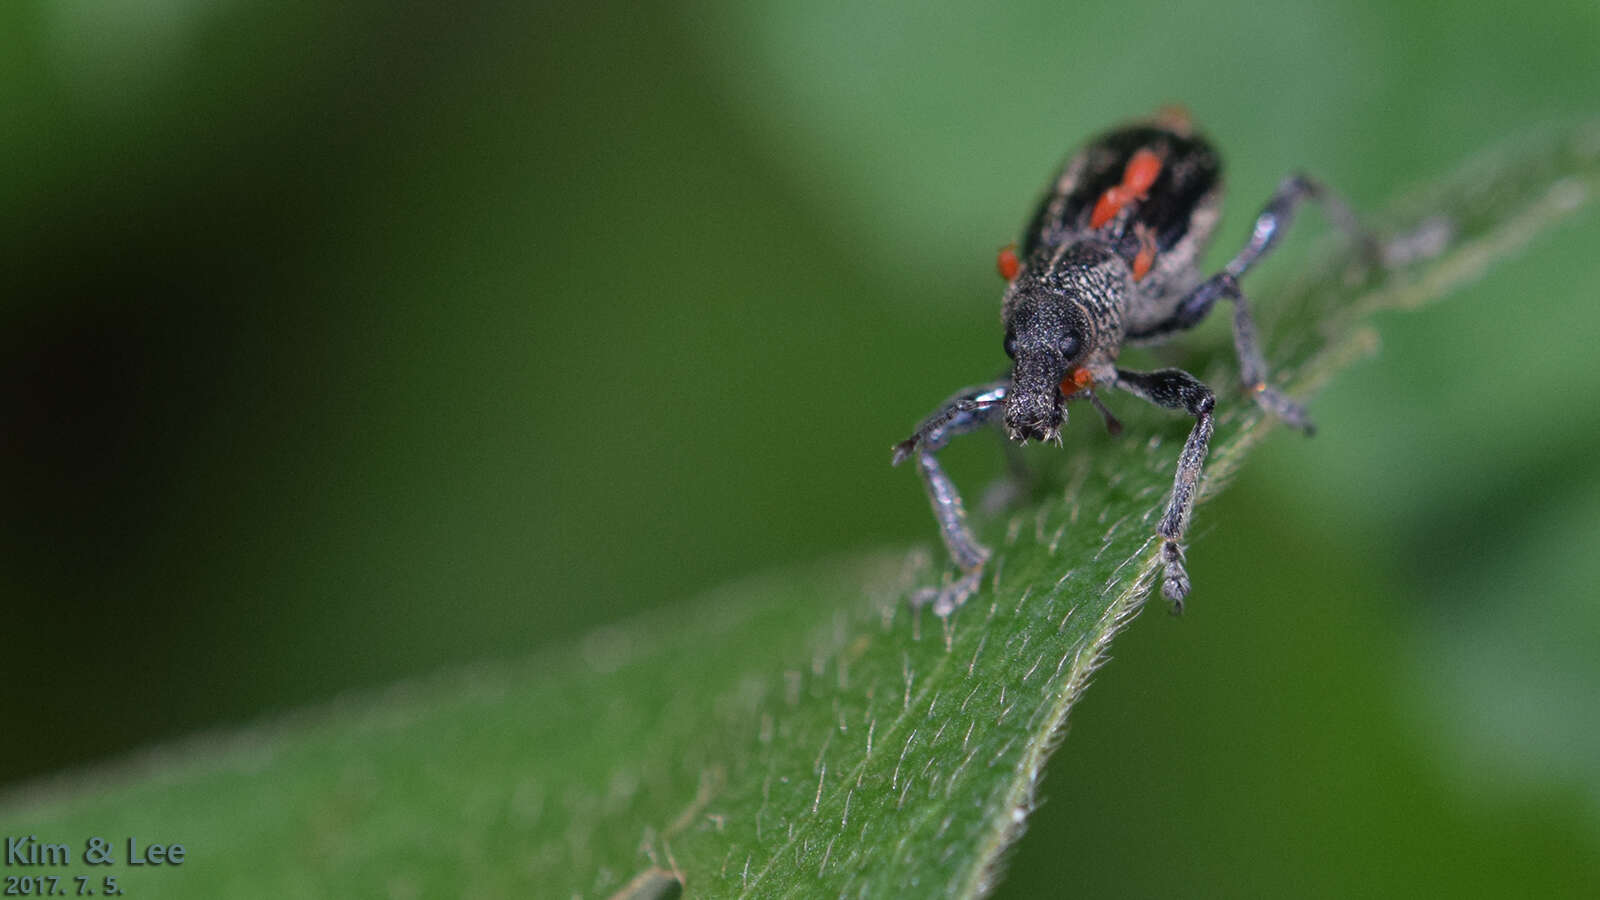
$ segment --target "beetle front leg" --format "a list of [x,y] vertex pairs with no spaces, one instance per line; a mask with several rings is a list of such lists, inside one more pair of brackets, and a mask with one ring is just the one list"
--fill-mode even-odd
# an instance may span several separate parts
[[1184,410],[1195,417],[1196,421],[1180,454],[1169,504],[1155,531],[1163,539],[1162,558],[1164,566],[1163,592],[1179,613],[1191,586],[1180,544],[1190,518],[1214,426],[1214,393],[1205,385],[1183,370],[1169,369],[1146,373],[1131,372],[1118,369],[1116,387],[1163,407]]
[[[960,494],[935,457],[935,453],[957,435],[972,431],[991,423],[1002,409],[1008,387],[1007,382],[997,382],[958,393],[920,425],[910,438],[895,446],[893,461],[896,465],[914,455],[945,545],[953,562],[969,576],[975,575],[989,557],[989,551],[978,543],[968,527]],[[937,604],[953,609],[965,596]]]

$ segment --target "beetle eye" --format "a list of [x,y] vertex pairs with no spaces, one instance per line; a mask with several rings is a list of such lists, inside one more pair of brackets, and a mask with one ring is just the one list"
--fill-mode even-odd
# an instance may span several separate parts
[[1062,336],[1058,345],[1058,349],[1064,359],[1069,360],[1075,359],[1080,351],[1082,342],[1077,334],[1070,332]]
[[1015,359],[1016,340],[1016,336],[1014,332],[1008,330],[1005,336],[1003,348],[1006,355],[1011,358]]

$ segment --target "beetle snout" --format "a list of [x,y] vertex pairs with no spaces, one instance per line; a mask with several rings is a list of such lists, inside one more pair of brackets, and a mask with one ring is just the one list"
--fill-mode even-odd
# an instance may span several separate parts
[[1005,412],[1005,424],[1009,437],[1015,441],[1036,440],[1043,442],[1059,440],[1060,431],[1065,419],[1065,408],[1061,403],[1058,395],[1030,396],[1012,395]]
[[1045,340],[1028,340],[1026,333],[1007,348],[1015,360],[1004,415],[1005,425],[1011,440],[1058,441],[1060,429],[1066,417],[1060,384],[1071,361],[1053,327]]
[[1014,440],[1057,441],[1066,416],[1059,386],[1060,377],[1056,372],[1061,366],[1058,360],[1052,359],[1047,361],[1035,361],[1043,364],[1019,364],[1014,371],[1011,389],[1007,397],[1004,420],[1009,437]]

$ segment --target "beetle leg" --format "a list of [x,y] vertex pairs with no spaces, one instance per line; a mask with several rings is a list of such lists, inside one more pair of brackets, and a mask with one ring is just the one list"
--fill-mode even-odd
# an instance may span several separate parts
[[1302,173],[1295,173],[1284,179],[1257,217],[1249,241],[1224,268],[1225,273],[1239,279],[1261,258],[1274,247],[1279,237],[1291,224],[1297,208],[1307,199],[1315,199],[1321,202],[1329,219],[1356,243],[1362,256],[1370,262],[1378,262],[1382,256],[1382,243],[1362,225],[1350,206],[1337,194],[1318,181]]
[[1383,247],[1380,241],[1362,225],[1350,207],[1340,196],[1308,176],[1296,173],[1284,179],[1256,218],[1249,241],[1223,268],[1222,272],[1202,284],[1179,302],[1171,319],[1151,330],[1152,334],[1162,333],[1194,327],[1206,316],[1219,297],[1226,296],[1242,302],[1237,283],[1257,262],[1276,246],[1279,239],[1292,223],[1298,207],[1308,198],[1321,201],[1329,218],[1358,245],[1363,258],[1375,263],[1382,259]]
[[[1250,239],[1219,274],[1205,283],[1179,306],[1179,315],[1197,323],[1219,296],[1225,296],[1233,302],[1235,309],[1233,325],[1235,348],[1241,367],[1241,379],[1261,408],[1310,435],[1316,430],[1303,407],[1267,384],[1267,367],[1257,341],[1256,332],[1247,301],[1237,281],[1274,246],[1279,237],[1292,223],[1296,209],[1307,199],[1319,199],[1331,221],[1355,242],[1363,258],[1372,265],[1382,260],[1382,246],[1379,240],[1363,226],[1351,208],[1339,195],[1309,176],[1297,172],[1284,179],[1256,219]],[[1194,311],[1186,310],[1193,303]]]
[[1190,581],[1184,563],[1183,551],[1179,544],[1183,537],[1191,514],[1214,426],[1213,418],[1214,394],[1208,387],[1188,373],[1177,369],[1166,369],[1148,373],[1133,372],[1117,369],[1117,387],[1162,407],[1183,410],[1194,416],[1196,421],[1179,456],[1172,493],[1166,510],[1156,529],[1157,535],[1163,539],[1162,556],[1164,567],[1163,593],[1173,604],[1175,611],[1181,611],[1183,602],[1190,589]]
[[1315,427],[1304,407],[1267,383],[1268,368],[1260,348],[1248,301],[1234,275],[1225,271],[1207,280],[1184,301],[1207,310],[1221,297],[1229,299],[1234,305],[1233,327],[1234,345],[1240,364],[1241,380],[1261,409],[1310,435],[1314,433]]
[[919,426],[911,437],[895,446],[893,462],[898,464],[911,456],[915,457],[946,547],[953,561],[966,573],[981,569],[990,552],[979,544],[968,528],[961,498],[956,488],[937,461],[934,454],[957,435],[972,431],[991,423],[1002,409],[1008,386],[1008,382],[997,382],[964,391],[954,396]]
[[1364,257],[1376,263],[1382,257],[1382,244],[1361,224],[1347,203],[1319,182],[1301,173],[1285,178],[1256,219],[1249,242],[1216,275],[1202,283],[1179,302],[1171,319],[1151,330],[1150,335],[1190,328],[1200,323],[1219,299],[1226,297],[1234,303],[1233,333],[1243,382],[1262,409],[1311,435],[1315,429],[1304,408],[1267,383],[1268,369],[1258,344],[1252,316],[1238,280],[1272,249],[1293,220],[1297,208],[1308,198],[1321,201],[1330,219],[1357,243]]
[[1240,363],[1241,378],[1259,407],[1287,423],[1302,430],[1309,436],[1316,431],[1304,407],[1267,383],[1268,371],[1257,337],[1247,298],[1232,277],[1226,277],[1222,288],[1234,304],[1233,331],[1236,354]]
[[1131,341],[1151,340],[1176,331],[1192,328],[1203,320],[1220,297],[1229,296],[1239,300],[1237,281],[1274,247],[1292,222],[1299,206],[1308,199],[1318,199],[1335,225],[1356,243],[1363,258],[1374,264],[1382,263],[1386,257],[1384,244],[1361,223],[1351,208],[1340,196],[1309,176],[1297,173],[1285,178],[1256,218],[1249,241],[1224,267],[1219,274],[1202,283],[1178,302],[1171,317],[1137,333],[1131,333],[1126,337]]

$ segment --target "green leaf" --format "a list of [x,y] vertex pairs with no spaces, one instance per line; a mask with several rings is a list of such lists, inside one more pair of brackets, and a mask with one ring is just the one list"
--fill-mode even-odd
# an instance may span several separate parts
[[[121,764],[22,788],[0,803],[0,830],[71,848],[73,865],[48,874],[117,877],[128,896],[675,896],[979,896],[1000,877],[1003,854],[1027,822],[1044,765],[1074,705],[1116,634],[1142,609],[1159,572],[1152,532],[1187,424],[1176,417],[1128,407],[1129,434],[1041,457],[1052,465],[1045,495],[982,528],[997,553],[977,594],[946,620],[912,608],[906,598],[949,574],[931,550],[883,553],[767,575],[721,589],[700,602],[617,625],[519,662],[483,666],[362,696],[244,732],[196,737]],[[1334,239],[1278,291],[1252,284],[1277,380],[1302,399],[1376,342],[1366,320],[1379,310],[1417,307],[1448,294],[1591,200],[1600,186],[1600,124],[1529,137],[1393,204],[1378,222],[1385,233],[1417,235],[1415,259],[1379,272],[1355,266]],[[1226,388],[1202,498],[1216,494],[1274,425]],[[136,866],[123,856],[129,840],[186,846],[182,866]],[[119,862],[102,868],[81,865],[82,847],[92,836],[112,840]],[[1217,387],[1233,384],[1230,354],[1213,346],[1203,377]],[[1219,601],[1199,582],[1191,599],[1192,615]],[[1200,510],[1199,528],[1224,527]]]

